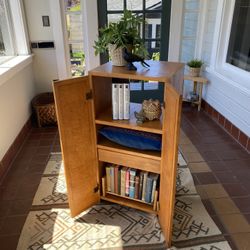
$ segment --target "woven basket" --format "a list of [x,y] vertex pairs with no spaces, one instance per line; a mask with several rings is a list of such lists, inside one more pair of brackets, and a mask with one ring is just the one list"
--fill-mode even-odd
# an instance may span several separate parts
[[159,101],[160,100],[154,100],[150,99],[148,100],[144,100],[142,104],[142,108],[146,118],[151,121],[156,119],[160,119],[161,113],[161,105]]
[[52,92],[48,92],[46,93],[42,93],[36,96],[32,99],[32,106],[35,111],[37,119],[38,125],[39,127],[48,126],[53,126],[57,124],[56,112],[55,110],[54,97]]
[[189,75],[194,77],[198,77],[200,74],[200,72],[201,68],[197,68],[189,67]]
[[117,48],[115,44],[109,44],[108,49],[109,47],[109,52],[111,59],[113,67],[114,66],[125,66],[127,63],[123,57],[124,48],[120,47]]

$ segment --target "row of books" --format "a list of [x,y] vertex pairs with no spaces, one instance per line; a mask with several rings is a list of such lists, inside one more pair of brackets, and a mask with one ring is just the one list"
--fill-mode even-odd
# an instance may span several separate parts
[[128,83],[112,83],[112,110],[113,120],[124,120],[129,119],[130,115],[130,88]]
[[157,191],[159,174],[142,171],[135,169],[111,164],[106,166],[106,175],[107,191],[113,193],[126,197],[129,197],[135,199],[141,200],[148,203],[153,203],[155,198],[155,191]]

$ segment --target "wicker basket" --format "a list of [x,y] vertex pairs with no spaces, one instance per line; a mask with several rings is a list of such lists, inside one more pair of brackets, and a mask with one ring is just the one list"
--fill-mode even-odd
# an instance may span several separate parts
[[115,44],[109,44],[109,52],[111,59],[113,67],[114,66],[125,66],[127,63],[123,57],[123,53],[124,49],[122,47],[118,47],[118,49]]
[[189,67],[189,75],[193,77],[197,77],[201,74],[200,73],[201,68],[197,68]]
[[37,119],[38,125],[39,127],[48,126],[53,126],[57,124],[56,112],[55,110],[54,97],[52,92],[48,92],[46,93],[42,93],[34,97],[31,103],[32,103],[32,106],[35,111]]
[[154,100],[150,99],[148,100],[144,100],[142,104],[142,108],[146,118],[151,121],[156,119],[160,119],[161,113],[161,105],[159,100]]

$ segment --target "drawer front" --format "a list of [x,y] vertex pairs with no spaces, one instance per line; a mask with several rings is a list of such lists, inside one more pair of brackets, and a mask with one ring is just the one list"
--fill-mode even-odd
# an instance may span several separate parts
[[158,173],[160,174],[160,160],[151,159],[128,154],[121,153],[103,149],[98,149],[98,155],[99,161],[107,162],[116,164],[124,166],[138,169],[151,172]]

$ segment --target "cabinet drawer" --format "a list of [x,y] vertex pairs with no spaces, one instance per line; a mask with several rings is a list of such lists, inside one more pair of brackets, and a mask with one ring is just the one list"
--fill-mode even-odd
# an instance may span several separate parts
[[98,155],[99,161],[107,162],[116,164],[129,167],[138,169],[151,172],[158,173],[160,174],[160,165],[161,161],[160,160],[152,159],[144,157],[128,154],[116,152],[110,150],[102,149],[98,148]]

